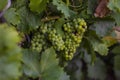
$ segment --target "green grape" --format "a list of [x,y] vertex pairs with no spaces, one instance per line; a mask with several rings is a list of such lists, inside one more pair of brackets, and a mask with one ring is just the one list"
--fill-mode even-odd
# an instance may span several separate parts
[[41,34],[39,33],[35,33],[35,35],[34,35],[32,40],[31,43],[31,49],[33,50],[37,50],[35,51],[41,52],[42,48],[44,44],[43,41],[44,41],[44,37],[40,36],[44,34],[39,35]]
[[46,24],[42,24],[41,28],[40,26],[40,30],[44,35],[47,31],[47,29],[48,25]]

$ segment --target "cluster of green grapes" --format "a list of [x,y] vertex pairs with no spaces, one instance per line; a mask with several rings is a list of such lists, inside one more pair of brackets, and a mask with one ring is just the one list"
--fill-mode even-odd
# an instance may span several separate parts
[[[42,24],[39,29],[39,30],[33,37],[32,42],[31,40],[32,49],[35,50],[39,51],[39,53],[42,49],[44,45],[48,45],[49,44],[58,52],[62,54],[64,59],[67,60],[71,60],[73,58],[74,54],[75,53],[77,48],[79,47],[84,33],[87,27],[86,23],[83,19],[77,18],[79,19],[74,19],[73,21],[65,23],[63,26],[63,29],[62,29],[64,33],[64,35],[59,35],[61,34],[57,33],[56,28],[52,25],[54,24],[50,22]],[[46,42],[44,41],[47,40]]]
[[50,40],[54,48],[58,51],[59,51],[63,50],[65,46],[64,47],[64,42],[61,35],[57,34],[55,29],[54,29],[50,31],[48,37],[49,35],[49,40]]
[[73,57],[74,53],[75,53],[77,48],[79,47],[84,33],[87,27],[86,23],[83,19],[77,18],[79,19],[75,19],[71,22],[67,23],[63,25],[63,28],[65,32],[65,45],[64,43],[65,47],[64,52],[63,54],[65,59],[67,60],[71,60]]
[[36,33],[35,33],[31,42],[31,46],[32,50],[37,50],[35,51],[41,52],[42,49],[44,44],[45,44],[44,39],[44,35],[42,35],[38,32]]

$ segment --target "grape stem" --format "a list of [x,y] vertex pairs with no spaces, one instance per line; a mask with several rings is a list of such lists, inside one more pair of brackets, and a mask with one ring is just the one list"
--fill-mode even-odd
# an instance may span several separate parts
[[45,22],[57,19],[61,18],[58,16],[48,16],[50,17],[46,17],[40,20],[43,22]]

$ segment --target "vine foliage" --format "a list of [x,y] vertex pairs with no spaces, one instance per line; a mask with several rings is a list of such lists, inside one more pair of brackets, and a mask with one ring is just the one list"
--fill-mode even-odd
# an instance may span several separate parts
[[[113,29],[115,28],[119,29],[120,23],[120,5],[119,7],[120,1],[118,0],[62,0],[0,0],[0,80],[82,80],[89,80],[93,79],[104,80],[109,80],[107,70],[109,65],[111,72],[114,72],[112,78],[114,80],[119,80],[120,66],[119,59],[120,61],[120,50],[119,52],[120,47],[119,42],[120,36],[119,30],[117,30],[117,39],[115,35],[116,30]],[[95,71],[98,69],[98,72]],[[97,73],[94,75],[92,74]],[[7,6],[10,5],[10,7]]]

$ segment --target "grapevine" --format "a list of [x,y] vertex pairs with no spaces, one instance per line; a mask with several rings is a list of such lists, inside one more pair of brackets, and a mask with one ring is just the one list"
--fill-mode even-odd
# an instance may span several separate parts
[[0,0],[0,80],[111,80],[120,80],[120,40],[120,0]]

